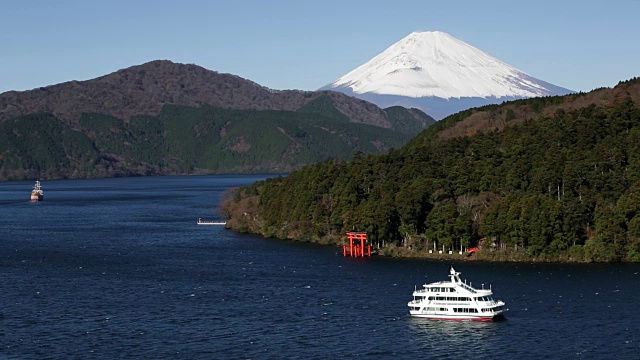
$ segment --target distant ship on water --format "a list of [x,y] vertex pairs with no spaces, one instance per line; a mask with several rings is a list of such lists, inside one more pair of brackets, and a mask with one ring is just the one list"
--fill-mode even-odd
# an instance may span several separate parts
[[43,199],[43,190],[42,190],[40,181],[37,180],[31,193],[31,198],[30,196],[31,201],[42,201]]

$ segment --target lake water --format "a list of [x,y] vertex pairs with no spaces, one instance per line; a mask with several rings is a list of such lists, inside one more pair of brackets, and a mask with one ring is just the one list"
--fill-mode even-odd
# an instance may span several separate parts
[[[198,359],[331,359],[335,358],[472,359],[640,359],[640,264],[515,264],[411,260],[376,257],[368,259],[343,258],[341,249],[237,234],[218,226],[196,226],[196,218],[220,219],[216,212],[223,190],[264,178],[259,176],[200,176],[44,181],[45,201],[31,204],[28,199],[33,182],[0,182],[0,358],[13,359],[171,358]],[[490,323],[433,321],[409,317],[407,304],[415,285],[446,279],[451,264],[476,286],[492,286],[496,297],[507,302],[506,320]]]

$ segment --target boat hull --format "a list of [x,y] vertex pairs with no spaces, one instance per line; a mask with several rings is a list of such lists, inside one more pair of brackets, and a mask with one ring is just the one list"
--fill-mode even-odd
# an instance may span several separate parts
[[40,195],[35,194],[37,195],[32,194],[30,198],[30,200],[35,202],[40,201],[44,200],[43,199],[43,197],[44,196]]
[[415,314],[411,314],[412,317],[423,318],[431,320],[452,321],[470,321],[485,322],[489,322],[493,321],[498,316],[486,316],[478,317],[462,316],[438,315]]

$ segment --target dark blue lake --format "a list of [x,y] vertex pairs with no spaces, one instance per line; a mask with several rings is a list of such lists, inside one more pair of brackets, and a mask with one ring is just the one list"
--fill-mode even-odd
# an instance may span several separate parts
[[[516,264],[411,260],[376,257],[369,259],[344,259],[341,249],[236,234],[219,226],[196,226],[196,219],[219,220],[216,210],[223,190],[264,178],[259,176],[200,176],[44,181],[45,200],[39,204],[28,202],[33,182],[0,182],[0,358],[17,359],[166,358],[201,359],[323,359],[344,358],[465,359],[640,359],[640,264]],[[407,304],[415,285],[446,279],[451,264],[476,286],[491,284],[496,297],[507,302],[506,321],[488,323],[431,321],[409,317]]]

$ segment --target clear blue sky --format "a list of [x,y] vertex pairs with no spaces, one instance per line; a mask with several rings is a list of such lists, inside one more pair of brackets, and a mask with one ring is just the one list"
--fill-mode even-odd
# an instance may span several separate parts
[[11,90],[25,90],[72,80],[85,80],[108,74],[116,70],[158,59],[197,64],[211,70],[238,75],[273,89],[291,89],[314,90],[333,81],[368,60],[413,31],[444,31],[537,78],[575,91],[588,91],[594,88],[615,85],[619,81],[640,75],[640,0],[525,1],[454,1],[400,0],[394,1],[274,0],[194,1],[136,0],[120,1],[64,0],[30,1],[3,1],[0,13],[0,93]]

